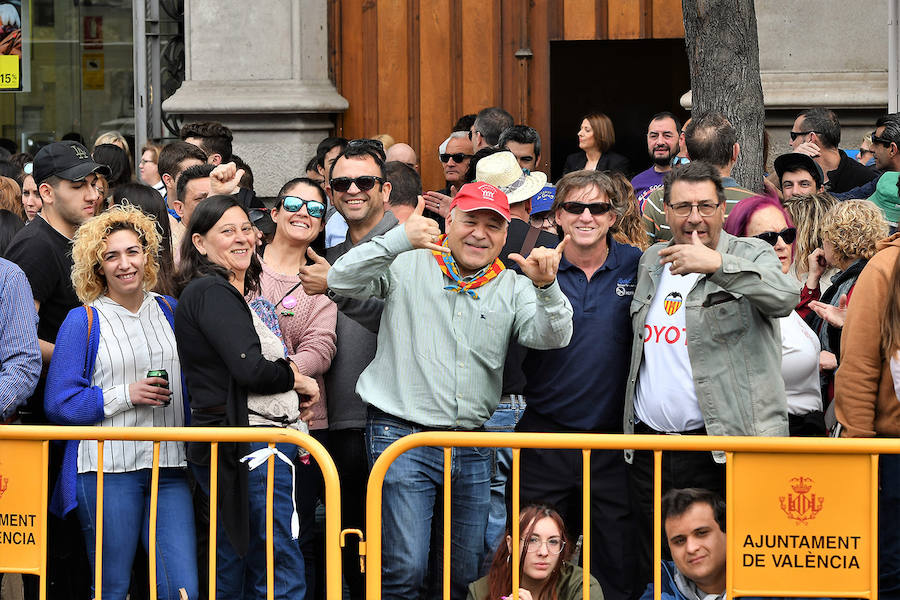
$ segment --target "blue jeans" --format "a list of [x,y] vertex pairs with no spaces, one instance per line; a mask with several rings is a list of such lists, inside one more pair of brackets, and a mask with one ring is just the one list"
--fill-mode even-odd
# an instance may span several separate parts
[[[485,536],[485,564],[481,574],[486,574],[498,545],[503,538],[507,528],[506,491],[507,482],[511,475],[512,453],[511,448],[491,448],[492,459],[490,511]],[[504,395],[490,419],[484,424],[487,432],[513,432],[526,407],[525,397],[521,395]]]
[[[103,541],[102,568],[102,595],[104,599],[124,600],[128,592],[134,558],[139,540],[145,549],[149,549],[149,523],[151,484],[151,469],[142,469],[137,471],[104,474]],[[179,599],[179,588],[185,588],[189,598],[198,598],[198,584],[193,506],[184,468],[160,468],[159,473],[156,548],[157,594],[160,599],[175,600]],[[81,524],[92,572],[95,567],[97,472],[88,472],[77,475],[77,513]]]
[[[263,464],[248,473],[248,487],[250,539],[247,554],[240,558],[229,542],[221,520],[217,522],[216,598],[220,600],[265,600],[267,596],[266,567],[266,503],[267,465]],[[292,469],[275,456],[273,503],[274,569],[275,597],[279,599],[303,600],[306,590],[304,561],[298,541],[291,539],[292,493]],[[209,496],[209,467],[191,463],[191,467],[203,493]],[[297,456],[297,446],[284,443],[275,445],[291,462]],[[267,447],[267,442],[250,442],[250,452]],[[220,489],[219,494],[233,492]]]
[[[421,447],[404,452],[390,466],[385,477],[382,501],[382,599],[387,600],[412,600],[422,595],[426,587],[440,586],[442,574],[434,572],[432,581],[426,582],[431,544],[432,520],[441,497],[443,477],[443,448]],[[451,599],[458,600],[466,599],[468,584],[478,578],[482,559],[484,534],[490,505],[490,452],[483,448],[453,448],[451,458],[452,489],[451,494]],[[374,416],[370,412],[366,433],[370,467],[384,450],[397,439],[426,429],[411,423],[382,414]],[[435,564],[441,565],[442,545],[434,541]]]

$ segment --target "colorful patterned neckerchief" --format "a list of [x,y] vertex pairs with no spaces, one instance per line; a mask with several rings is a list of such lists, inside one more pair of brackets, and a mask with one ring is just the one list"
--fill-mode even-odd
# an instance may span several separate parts
[[[474,299],[478,299],[478,294],[474,290],[484,285],[501,273],[506,268],[500,259],[496,258],[490,266],[483,270],[482,275],[468,282],[464,282],[460,276],[458,267],[450,253],[443,253],[431,250],[442,272],[455,283],[448,285],[443,289],[470,295]],[[435,243],[446,247],[445,242],[447,235],[443,233]]]

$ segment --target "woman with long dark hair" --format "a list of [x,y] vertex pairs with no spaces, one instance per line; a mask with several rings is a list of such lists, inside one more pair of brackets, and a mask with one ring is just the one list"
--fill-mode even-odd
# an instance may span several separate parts
[[[519,600],[576,600],[582,598],[583,573],[581,568],[568,562],[574,551],[563,521],[558,512],[546,505],[529,505],[520,510],[519,529]],[[510,531],[497,548],[488,575],[470,584],[468,590],[468,600],[499,600],[512,595],[512,536]],[[603,600],[603,594],[598,581],[591,575],[589,600]]]
[[[254,250],[257,238],[247,213],[238,198],[218,195],[207,198],[196,207],[181,246],[181,261],[178,282],[181,292],[176,313],[176,338],[190,397],[193,426],[250,426],[250,416],[258,425],[292,427],[300,425],[300,393],[306,402],[316,402],[319,394],[315,380],[300,373],[296,366],[285,359],[283,344],[251,309],[246,300],[259,292],[261,267]],[[266,598],[266,468],[249,469],[245,462],[252,453],[256,459],[271,451],[266,443],[219,443],[218,460],[219,511],[217,545],[217,595],[226,598]],[[274,499],[275,597],[302,598],[305,592],[304,563],[296,538],[293,487],[293,462],[298,448],[292,444],[276,444]],[[210,447],[208,443],[188,443],[188,461],[199,485],[200,501],[208,502],[210,474]]]

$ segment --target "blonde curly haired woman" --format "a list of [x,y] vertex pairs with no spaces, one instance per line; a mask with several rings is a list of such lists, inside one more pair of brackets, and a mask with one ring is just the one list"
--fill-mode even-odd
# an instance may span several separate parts
[[[60,329],[48,374],[45,403],[48,418],[59,424],[140,427],[184,426],[188,420],[187,403],[173,328],[175,299],[150,292],[157,280],[160,237],[155,221],[134,206],[116,206],[84,223],[74,237],[72,280],[76,293],[85,306],[71,310]],[[125,599],[138,542],[148,547],[153,442],[106,441],[103,448],[104,496],[103,522],[114,525],[103,529],[103,598]],[[179,599],[179,588],[184,588],[192,599],[197,596],[196,542],[191,494],[186,476],[186,457],[182,442],[161,442],[159,452],[158,512],[156,525],[157,587],[158,598]],[[93,569],[95,558],[96,492],[99,448],[95,441],[68,441],[50,509],[60,516],[77,509]],[[167,378],[149,375],[151,371],[166,371]]]

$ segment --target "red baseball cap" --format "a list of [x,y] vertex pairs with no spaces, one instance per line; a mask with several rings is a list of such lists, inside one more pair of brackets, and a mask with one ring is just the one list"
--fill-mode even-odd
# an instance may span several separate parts
[[511,219],[508,199],[505,193],[498,188],[490,184],[481,182],[474,182],[462,186],[454,198],[450,206],[450,210],[457,208],[464,212],[469,212],[477,210],[491,210],[502,216],[509,223]]

